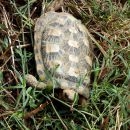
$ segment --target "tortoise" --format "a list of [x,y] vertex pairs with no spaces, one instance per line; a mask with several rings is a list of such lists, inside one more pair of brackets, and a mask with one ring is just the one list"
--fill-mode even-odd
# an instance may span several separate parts
[[[37,73],[41,81],[41,82],[37,81],[35,77],[31,75],[26,75],[27,84],[28,83],[35,87],[44,89],[51,84],[54,89],[59,88],[63,90],[62,94],[63,96],[64,97],[70,101],[74,101],[75,94],[77,94],[80,96],[78,97],[82,99],[81,103],[82,102],[86,101],[89,97],[89,91],[90,75],[92,64],[92,43],[90,37],[90,33],[82,23],[70,14],[65,12],[55,12],[51,5],[51,9],[49,6],[49,11],[45,13],[42,14],[37,20],[35,25],[34,34],[34,41],[35,39],[34,50],[35,58]],[[48,72],[51,76],[56,81],[54,86],[52,80],[48,80],[46,84],[44,81],[46,80]],[[58,0],[58,4],[56,0],[51,4],[57,6],[62,3],[64,1]]]

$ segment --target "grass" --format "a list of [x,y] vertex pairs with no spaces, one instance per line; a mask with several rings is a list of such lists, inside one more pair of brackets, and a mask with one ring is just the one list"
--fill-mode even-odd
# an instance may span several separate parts
[[[111,0],[93,0],[81,3],[72,0],[68,2],[65,2],[64,9],[65,9],[83,22],[95,39],[94,46],[95,46],[94,53],[94,59],[92,71],[91,86],[92,88],[88,106],[84,109],[83,109],[76,105],[71,109],[71,105],[56,98],[50,93],[35,89],[26,85],[25,74],[31,73],[38,78],[35,68],[35,64],[33,50],[33,46],[34,42],[33,37],[34,31],[33,31],[36,18],[40,17],[41,5],[41,1],[33,1],[27,0],[22,2],[13,0],[9,0],[5,1],[3,0],[0,3],[0,130],[14,129],[37,130],[41,129],[48,130],[63,130],[61,129],[75,130],[126,130],[130,129],[130,11],[130,1],[128,0],[119,2],[115,2]],[[29,118],[25,119],[28,114]]]

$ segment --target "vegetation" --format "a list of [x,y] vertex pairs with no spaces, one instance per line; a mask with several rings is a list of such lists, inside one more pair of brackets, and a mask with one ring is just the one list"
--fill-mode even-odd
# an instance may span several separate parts
[[[35,67],[33,48],[34,41],[33,37],[34,31],[34,26],[36,19],[40,16],[42,1],[40,0],[25,0],[21,1],[15,0],[1,0],[0,3],[0,129],[3,130],[42,130],[60,130],[64,129],[73,130],[126,130],[130,129],[130,0],[92,0],[88,1],[82,0],[66,0],[63,9],[77,17],[76,18],[81,20],[86,26],[95,39],[94,46],[94,59],[91,80],[91,93],[88,105],[89,106],[84,109],[77,105],[72,106],[68,103],[64,102],[53,96],[53,94],[36,89],[26,85],[25,75],[29,73],[32,74],[38,78]],[[47,1],[46,6],[48,5],[49,1]]]

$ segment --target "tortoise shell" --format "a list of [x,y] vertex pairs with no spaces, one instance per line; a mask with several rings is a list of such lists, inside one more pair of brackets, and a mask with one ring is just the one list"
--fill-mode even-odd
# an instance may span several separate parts
[[86,98],[90,97],[89,96],[89,88],[87,87],[90,82],[90,73],[92,65],[92,54],[91,43],[89,38],[88,31],[84,25],[70,14],[63,12],[59,12],[61,13],[50,11],[40,16],[37,21],[35,25],[35,37],[34,35],[35,42],[34,49],[35,57],[37,72],[41,80],[44,80],[46,77],[46,72],[48,72],[55,78],[57,83],[58,83],[55,87],[61,88],[61,89],[65,90],[70,89],[68,90],[73,90]]

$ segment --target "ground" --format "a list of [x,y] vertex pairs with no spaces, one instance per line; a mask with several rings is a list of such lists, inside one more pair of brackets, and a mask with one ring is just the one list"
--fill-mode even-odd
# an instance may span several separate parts
[[[52,92],[48,90],[45,91],[36,89],[26,85],[25,74],[32,74],[38,78],[36,71],[34,58],[33,47],[34,41],[33,37],[34,33],[34,27],[36,19],[40,16],[42,0],[33,0],[35,1],[25,0],[21,1],[15,0],[6,0],[8,1],[1,0],[0,3],[0,120],[0,126],[1,130],[14,129],[37,130],[41,129],[48,130],[52,129],[57,130],[67,129],[70,130],[109,130],[125,130],[130,129],[130,56],[130,0],[92,0],[88,1],[82,0],[65,0],[64,10],[70,13],[82,22],[88,29],[94,38],[95,39],[94,46],[94,59],[91,77],[91,82],[90,87],[92,88],[88,104],[88,106],[84,109],[77,105],[73,104],[73,106],[54,97]],[[45,6],[47,6],[50,1],[48,0]]]

